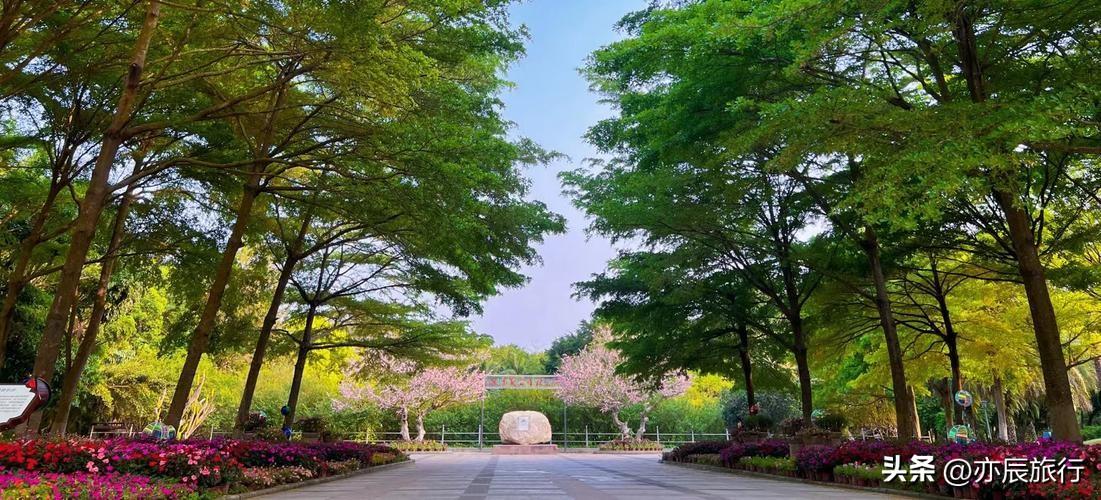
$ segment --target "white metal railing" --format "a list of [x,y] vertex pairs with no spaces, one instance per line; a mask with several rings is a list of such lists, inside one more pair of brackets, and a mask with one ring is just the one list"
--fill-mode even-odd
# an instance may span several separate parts
[[[455,447],[481,448],[503,443],[496,432],[476,431],[451,431],[444,426],[436,430],[426,430],[425,439],[436,441]],[[585,427],[583,431],[552,433],[552,442],[566,448],[596,448],[601,444],[619,438],[619,432],[594,432]],[[659,442],[671,448],[683,443],[710,440],[730,440],[729,432],[714,433],[692,431],[685,433],[664,433],[656,426],[653,431],[644,433],[644,438]],[[361,431],[346,434],[348,440],[363,442],[394,442],[402,440],[400,432]],[[411,435],[415,437],[416,432],[411,430]]]
[[[134,426],[126,426],[126,428],[118,428],[106,430],[98,430],[94,425],[89,433],[89,438],[133,437],[142,433],[143,428],[138,428]],[[205,429],[201,428],[195,431],[191,436],[195,438],[205,438],[212,439],[216,437],[229,437],[233,435],[234,431],[219,431],[212,427]]]

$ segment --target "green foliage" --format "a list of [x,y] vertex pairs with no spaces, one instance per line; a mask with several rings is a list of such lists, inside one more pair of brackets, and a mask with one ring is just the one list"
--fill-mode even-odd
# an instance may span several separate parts
[[834,432],[842,432],[847,426],[847,420],[843,415],[831,413],[827,414],[817,418],[814,421],[815,426],[823,430]]
[[1082,434],[1084,440],[1093,440],[1101,438],[1101,426],[1095,425],[1088,425],[1082,427]]
[[[797,416],[798,412],[795,400],[789,394],[766,391],[755,394],[756,401],[760,409],[757,415],[768,418],[769,423],[782,422],[789,418]],[[722,415],[727,428],[735,428],[738,422],[747,423],[750,415],[745,392],[732,391],[725,394],[722,399]]]
[[432,440],[425,440],[423,441],[396,441],[389,443],[389,446],[403,453],[426,452],[440,452],[447,451],[448,445]]
[[583,321],[575,332],[555,339],[545,354],[546,358],[544,364],[544,372],[548,374],[556,373],[560,364],[562,357],[577,354],[592,341],[593,337],[594,327],[592,321]]
[[513,344],[494,346],[488,349],[488,357],[482,364],[482,371],[491,374],[529,375],[536,375],[547,374],[545,368],[548,354],[544,352],[531,353]]
[[770,432],[776,422],[771,418],[762,414],[758,414],[756,415],[750,415],[745,418],[743,425],[745,430],[758,432]]
[[858,464],[847,464],[834,467],[833,472],[835,476],[842,477],[847,477],[872,481],[879,481],[884,479],[883,468],[878,466],[873,466]]
[[762,456],[749,456],[747,457],[741,457],[738,461],[738,465],[744,468],[749,468],[786,473],[794,473],[796,469],[795,460],[792,458],[766,457]]

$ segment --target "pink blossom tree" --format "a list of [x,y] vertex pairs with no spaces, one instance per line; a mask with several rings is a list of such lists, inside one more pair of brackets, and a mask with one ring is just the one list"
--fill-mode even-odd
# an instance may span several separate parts
[[559,370],[559,380],[558,397],[568,404],[593,407],[610,416],[620,430],[620,438],[625,440],[632,439],[631,427],[620,415],[630,406],[641,405],[639,426],[634,433],[634,440],[641,440],[645,432],[651,410],[662,400],[682,394],[688,389],[691,380],[684,374],[668,374],[651,383],[644,383],[617,373],[616,368],[623,360],[620,352],[606,345],[611,336],[609,328],[603,327],[596,332],[592,342],[578,354],[563,357]]
[[[402,439],[406,441],[423,441],[426,433],[424,418],[430,412],[462,404],[476,401],[481,398],[485,390],[485,376],[483,372],[457,367],[417,369],[396,381],[382,384],[377,387],[359,386],[348,383],[342,384],[340,389],[342,398],[333,404],[336,409],[343,409],[361,401],[369,401],[384,409],[395,411],[400,418]],[[416,419],[417,433],[416,438],[411,438],[409,428],[410,416]]]

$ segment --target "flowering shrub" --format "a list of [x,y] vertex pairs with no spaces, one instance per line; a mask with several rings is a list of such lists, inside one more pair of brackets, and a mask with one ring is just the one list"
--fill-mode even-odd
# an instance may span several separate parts
[[835,465],[834,453],[835,449],[827,446],[815,445],[801,447],[794,457],[796,465],[799,471],[806,473],[831,472]]
[[600,444],[598,448],[602,451],[662,451],[664,448],[662,444],[658,442],[645,439],[640,440],[632,439],[618,439],[616,440]]
[[246,467],[241,470],[242,474],[241,483],[249,489],[261,489],[279,485],[297,482],[313,478],[315,474],[307,468],[296,466],[285,466],[283,467],[264,468],[260,467]]
[[[328,475],[340,475],[349,473],[360,469],[362,465],[358,459],[352,459],[348,460],[326,462],[324,467]],[[372,463],[376,458],[381,462],[377,464],[373,463],[371,465],[379,465],[393,461],[394,455],[386,453],[377,453],[372,456]],[[388,461],[383,461],[387,458],[391,459]]]
[[723,464],[727,466],[734,466],[743,457],[752,457],[756,456],[781,458],[788,457],[789,453],[789,445],[784,441],[775,439],[771,439],[755,443],[734,443],[721,451],[720,453]]
[[165,480],[156,480],[143,476],[116,474],[98,474],[79,472],[65,474],[24,471],[16,472],[0,472],[0,497],[6,500],[48,498],[163,498],[172,499],[193,497],[196,493],[195,485]]
[[393,463],[397,460],[397,455],[393,453],[383,453],[379,452],[381,453],[376,453],[371,456],[369,463],[372,466],[383,465]]
[[[948,461],[959,459],[975,464],[982,460],[1001,462],[1010,457],[1027,460],[1046,458],[1056,463],[1063,458],[1081,460],[1080,482],[1019,482],[1005,484],[996,479],[989,482],[977,482],[957,494],[972,498],[1101,498],[1101,446],[1090,446],[1046,440],[1034,443],[1007,444],[975,443],[964,444],[950,443],[937,445],[921,442],[853,441],[834,446],[811,445],[800,448],[790,463],[801,476],[822,481],[833,481],[864,486],[875,485],[913,490],[924,493],[949,494],[954,490],[945,483],[941,472]],[[787,463],[776,460],[756,460],[757,456],[782,458],[788,455],[788,444],[780,440],[768,440],[758,443],[734,443],[721,451],[722,465],[788,475]],[[932,456],[936,471],[936,483],[883,482],[884,457],[896,455],[905,464],[911,463],[913,455]],[[672,452],[665,455],[666,460],[676,461]]]

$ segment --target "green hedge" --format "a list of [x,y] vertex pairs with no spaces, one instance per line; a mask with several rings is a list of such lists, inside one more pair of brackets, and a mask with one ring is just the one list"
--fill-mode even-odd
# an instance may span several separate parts
[[1101,438],[1101,425],[1095,425],[1091,426],[1082,426],[1082,435],[1084,440],[1090,440],[1097,439]]

